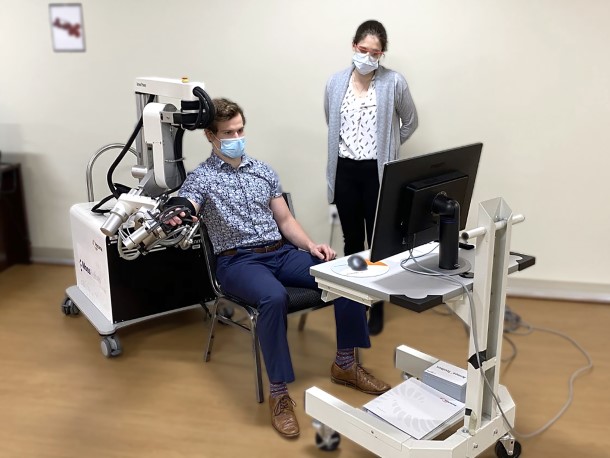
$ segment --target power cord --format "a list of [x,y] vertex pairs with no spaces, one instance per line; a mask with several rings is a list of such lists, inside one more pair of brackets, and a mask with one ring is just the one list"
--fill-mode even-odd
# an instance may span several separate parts
[[504,326],[503,339],[511,346],[512,352],[510,356],[501,359],[501,362],[507,365],[511,363],[515,360],[518,353],[518,350],[515,343],[508,337],[508,333],[518,329],[521,325],[521,320],[520,316],[510,310],[506,304],[505,305]]
[[[535,330],[552,333],[568,340],[587,358],[587,365],[576,370],[571,376],[568,383],[569,387],[568,399],[558,413],[539,429],[529,433],[524,433],[517,431],[507,418],[493,389],[482,367],[477,336],[474,302],[471,292],[465,284],[450,275],[438,272],[421,265],[413,254],[411,249],[408,257],[400,262],[400,266],[405,270],[419,275],[434,276],[442,278],[460,286],[465,292],[468,298],[470,311],[473,340],[479,370],[486,386],[493,398],[509,431],[515,436],[526,439],[536,436],[547,430],[563,415],[573,401],[573,385],[576,378],[588,370],[593,369],[593,362],[588,353],[575,340],[563,333],[546,328],[535,327],[522,321],[519,315],[515,314],[506,305],[505,321],[508,317],[509,328],[505,332],[522,335],[528,335]],[[513,349],[513,353],[509,359],[509,363],[517,356],[517,347],[511,340],[507,339]],[[420,270],[415,270],[407,267],[406,263],[412,259]],[[522,327],[526,327],[526,332],[522,333],[516,331]]]
[[329,246],[332,247],[333,238],[334,232],[334,230],[338,216],[337,212],[333,212],[331,216],[331,225],[329,241]]
[[[528,323],[522,321],[521,317],[510,309],[506,305],[505,322],[507,318],[511,326],[504,331],[509,334],[520,335],[528,335],[536,331],[545,332],[556,335],[570,342],[587,360],[587,364],[573,372],[568,381],[568,387],[569,391],[567,400],[557,413],[546,423],[538,429],[530,433],[517,433],[524,438],[531,438],[545,431],[557,421],[567,410],[573,401],[574,381],[581,375],[594,367],[592,359],[586,350],[571,337],[566,334],[559,331],[548,328],[534,326]],[[519,332],[519,328],[525,328],[525,332]]]

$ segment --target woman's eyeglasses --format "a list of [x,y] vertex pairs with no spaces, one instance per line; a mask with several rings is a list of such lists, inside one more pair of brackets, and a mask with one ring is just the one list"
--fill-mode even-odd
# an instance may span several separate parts
[[363,46],[355,45],[356,49],[360,52],[365,54],[369,54],[372,58],[377,59],[378,59],[384,54],[383,51],[373,50]]

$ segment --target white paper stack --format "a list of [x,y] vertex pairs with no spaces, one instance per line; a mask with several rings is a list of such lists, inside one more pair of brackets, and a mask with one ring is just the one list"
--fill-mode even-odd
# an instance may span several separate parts
[[467,374],[466,370],[443,361],[439,361],[427,369],[423,372],[422,380],[425,384],[461,402],[465,402]]
[[445,428],[447,424],[451,425],[463,416],[464,404],[428,386],[415,378],[410,378],[364,405],[364,409],[372,413],[418,440],[433,438]]

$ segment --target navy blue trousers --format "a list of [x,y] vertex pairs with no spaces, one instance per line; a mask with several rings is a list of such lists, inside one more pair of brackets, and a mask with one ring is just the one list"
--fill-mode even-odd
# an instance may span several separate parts
[[[268,253],[257,253],[239,249],[236,255],[228,256],[218,256],[217,261],[217,277],[225,293],[235,296],[257,307],[259,313],[257,327],[261,349],[270,382],[292,382],[295,378],[291,360],[287,337],[287,313],[288,297],[285,286],[317,289],[317,284],[309,272],[310,267],[321,262],[307,252],[296,249],[293,245],[287,244],[276,251]],[[334,302],[337,344],[337,348],[370,348],[369,335],[364,305],[345,298],[337,298]]]

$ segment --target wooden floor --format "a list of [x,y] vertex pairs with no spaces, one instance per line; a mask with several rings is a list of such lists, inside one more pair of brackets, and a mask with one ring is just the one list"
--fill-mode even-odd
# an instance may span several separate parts
[[[337,452],[323,452],[316,448],[310,419],[303,411],[303,390],[315,385],[353,405],[362,405],[371,397],[330,383],[329,370],[334,354],[334,319],[331,308],[311,313],[304,333],[296,331],[296,318],[289,322],[289,338],[298,381],[290,385],[302,431],[301,437],[290,442],[278,436],[270,426],[268,405],[255,403],[252,364],[248,336],[232,328],[219,327],[211,362],[203,363],[203,349],[209,323],[198,309],[143,323],[118,331],[125,351],[119,358],[106,359],[101,354],[98,334],[84,316],[70,317],[62,315],[60,308],[66,287],[74,284],[73,267],[34,265],[11,267],[0,275],[0,457],[20,458],[83,457],[369,457],[374,455],[344,438]],[[565,332],[588,350],[596,367],[575,382],[574,402],[564,416],[544,434],[522,442],[524,457],[610,457],[609,419],[610,355],[607,347],[610,309],[608,305],[537,301],[509,298],[508,305],[528,323]],[[556,413],[567,398],[569,374],[587,362],[567,341],[548,333],[536,332],[528,336],[513,336],[519,353],[512,364],[503,366],[502,380],[517,403],[517,428],[524,433],[537,429]],[[363,365],[394,385],[401,381],[400,374],[393,366],[393,349],[403,343],[463,367],[468,343],[462,324],[455,318],[431,310],[420,315],[386,305],[386,328],[382,334],[373,338],[373,348],[362,352]],[[510,345],[504,344],[505,357],[511,353]],[[493,457],[491,449],[480,456]]]

